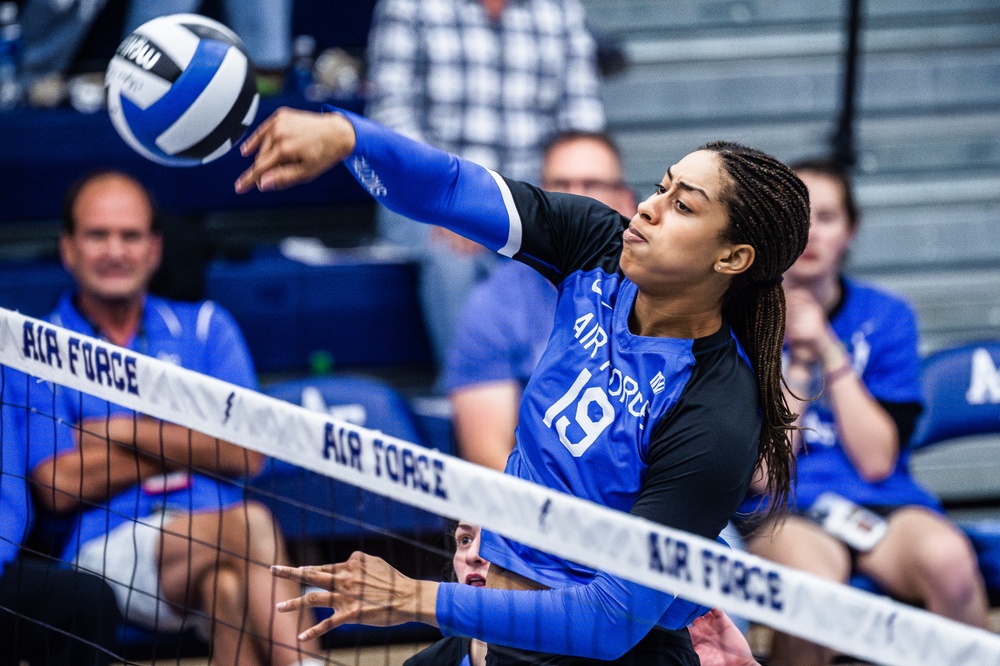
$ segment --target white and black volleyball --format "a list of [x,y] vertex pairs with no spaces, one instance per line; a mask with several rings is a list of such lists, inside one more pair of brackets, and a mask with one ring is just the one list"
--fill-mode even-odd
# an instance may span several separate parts
[[170,166],[192,166],[206,163],[222,156],[237,144],[255,118],[259,101],[254,70],[239,37],[221,23],[196,14],[176,14],[156,18],[140,26],[123,41],[109,64],[105,80],[109,113],[116,130],[133,149],[153,161]]

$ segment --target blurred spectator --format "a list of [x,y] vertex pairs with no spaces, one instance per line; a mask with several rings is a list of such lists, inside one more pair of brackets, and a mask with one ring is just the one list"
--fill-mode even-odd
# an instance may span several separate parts
[[[763,525],[749,536],[748,549],[762,556],[845,584],[854,572],[864,573],[894,597],[925,606],[928,610],[981,628],[986,625],[987,600],[971,543],[942,513],[941,504],[909,476],[906,447],[921,409],[917,327],[913,309],[899,297],[842,275],[843,262],[858,229],[859,216],[847,173],[831,162],[815,161],[797,164],[794,169],[808,187],[811,201],[811,225],[807,249],[783,277],[787,302],[786,363],[787,398],[792,412],[799,412],[796,512],[777,525]],[[777,633],[768,664],[828,664],[833,656],[827,648]],[[869,510],[852,513],[859,521],[835,519],[855,508],[844,500]],[[751,499],[743,508],[753,512],[759,499]]]
[[[606,122],[600,97],[594,41],[584,25],[584,12],[578,0],[382,0],[376,5],[368,52],[373,95],[367,114],[393,129],[519,180],[536,181],[545,142],[558,132],[568,130],[598,131]],[[437,362],[443,364],[459,312],[472,286],[488,274],[497,257],[478,246],[430,225],[421,225],[380,208],[377,222],[382,240],[410,249],[422,263],[420,287],[424,313]]]
[[[448,357],[445,375],[445,383],[453,406],[455,431],[461,457],[502,471],[514,444],[514,435],[522,392],[547,343],[555,314],[556,288],[537,271],[519,262],[503,262],[488,279],[474,288],[462,313]],[[605,134],[572,132],[558,135],[547,147],[542,168],[542,188],[594,197],[630,218],[636,211],[635,196],[625,183],[619,153],[612,141]]]
[[[263,456],[175,424],[165,423],[91,396],[48,384],[30,385],[29,405],[39,405],[39,413],[29,412],[28,433],[33,446],[29,462],[39,501],[51,511],[72,516],[72,530],[62,557],[81,569],[102,575],[113,587],[122,613],[131,623],[169,633],[192,627],[212,643],[213,664],[268,663],[284,666],[320,663],[303,657],[317,650],[317,641],[298,642],[298,618],[274,613],[275,597],[297,592],[293,583],[282,592],[274,589],[268,567],[286,561],[284,539],[267,508],[244,500],[238,480],[260,470]],[[64,265],[74,278],[76,290],[63,298],[49,320],[64,327],[246,387],[256,387],[254,371],[243,338],[229,315],[211,302],[183,304],[147,295],[148,282],[160,259],[161,241],[149,195],[141,184],[119,172],[101,172],[87,177],[67,194],[60,248]]]
[[25,432],[25,404],[28,381],[35,381],[21,373],[5,367],[0,369],[0,384],[2,388],[0,450],[0,647],[0,666],[17,666],[23,660],[34,666],[60,666],[67,664],[98,666],[110,663],[116,644],[116,632],[120,619],[112,591],[100,578],[26,553],[22,548],[33,518],[28,482],[28,455]]
[[[107,0],[26,0],[22,12],[22,49],[21,66],[30,102],[38,106],[56,106],[65,97],[66,79],[71,65],[93,24],[107,4]],[[284,72],[291,62],[291,34],[292,0],[224,0],[224,22],[241,38],[258,72],[260,93],[266,94],[280,92]],[[123,37],[143,23],[161,15],[198,12],[204,0],[142,0],[128,2]]]

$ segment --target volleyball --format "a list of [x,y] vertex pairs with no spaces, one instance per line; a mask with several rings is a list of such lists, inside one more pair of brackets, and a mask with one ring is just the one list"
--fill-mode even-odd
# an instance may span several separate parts
[[107,69],[105,82],[109,114],[116,131],[138,153],[158,163],[171,166],[193,166],[207,163],[224,155],[239,141],[255,118],[259,101],[254,70],[241,41],[229,28],[214,20],[196,14],[175,14],[156,18],[136,28],[119,46]]

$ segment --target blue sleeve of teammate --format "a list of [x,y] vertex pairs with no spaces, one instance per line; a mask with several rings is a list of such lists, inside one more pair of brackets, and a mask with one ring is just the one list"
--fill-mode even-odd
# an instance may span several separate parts
[[346,117],[354,127],[356,135],[356,149],[345,161],[346,167],[371,195],[391,210],[418,221],[442,226],[507,256],[513,256],[520,246],[520,225],[512,200],[502,194],[497,175],[481,166],[396,133],[359,115],[325,105],[324,110],[338,113]]
[[442,583],[437,596],[436,613],[439,626],[444,635],[462,635],[477,638],[486,642],[525,650],[609,660],[617,659],[639,642],[656,625],[678,628],[684,627],[708,609],[661,592],[599,572],[589,584],[541,591],[500,590],[453,583]]

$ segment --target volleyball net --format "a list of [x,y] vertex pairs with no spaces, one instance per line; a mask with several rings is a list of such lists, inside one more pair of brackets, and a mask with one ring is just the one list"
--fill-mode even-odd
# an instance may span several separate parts
[[[319,564],[326,558],[382,543],[382,555],[405,574],[426,576],[451,556],[439,535],[449,520],[477,524],[524,544],[637,583],[726,611],[872,662],[905,665],[1000,665],[1000,637],[881,597],[795,571],[720,544],[492,471],[399,437],[350,422],[351,411],[314,411],[263,393],[249,390],[0,308],[0,365],[3,371],[4,450],[32,449],[25,459],[44,460],[60,437],[104,439],[107,447],[148,461],[129,468],[144,482],[146,497],[188,487],[193,495],[200,489],[183,474],[196,470],[215,484],[207,492],[229,497],[233,487],[250,537],[231,549],[176,528],[172,537],[192,539],[189,551],[215,547],[218,567],[233,558],[264,569],[283,555],[281,545],[255,551],[254,546],[283,538],[313,544],[298,551],[296,564]],[[178,455],[164,424],[160,455],[138,449],[129,437],[118,438],[122,409],[129,410],[133,435],[154,418],[189,430],[188,445],[195,447],[194,432],[242,447],[247,468],[258,476],[236,481],[193,455]],[[251,627],[246,618],[216,619],[215,631],[234,630],[241,646],[263,637],[282,649],[295,649],[281,640],[272,618]],[[52,396],[66,391],[78,405],[98,399],[105,422],[88,420],[86,429],[65,419]],[[110,505],[108,523],[153,524],[145,509],[162,520],[165,508],[154,499],[141,508],[134,498],[131,504]],[[78,497],[69,502],[71,511],[105,507],[103,493],[81,472]],[[14,456],[4,455],[0,491],[26,479],[26,466],[11,467]],[[246,505],[264,505],[282,531],[262,532]],[[272,583],[264,590],[250,586],[248,594],[267,594],[270,608],[283,592]],[[188,582],[190,607],[204,606],[204,592]],[[65,547],[47,561],[54,567],[69,567]],[[47,421],[47,427],[17,429],[18,421]],[[331,540],[341,544],[337,553],[316,546]],[[266,664],[269,653],[243,646]],[[268,457],[262,468],[251,460],[256,453]],[[194,609],[188,615],[205,619],[207,612]],[[282,475],[297,481],[281,484]]]

